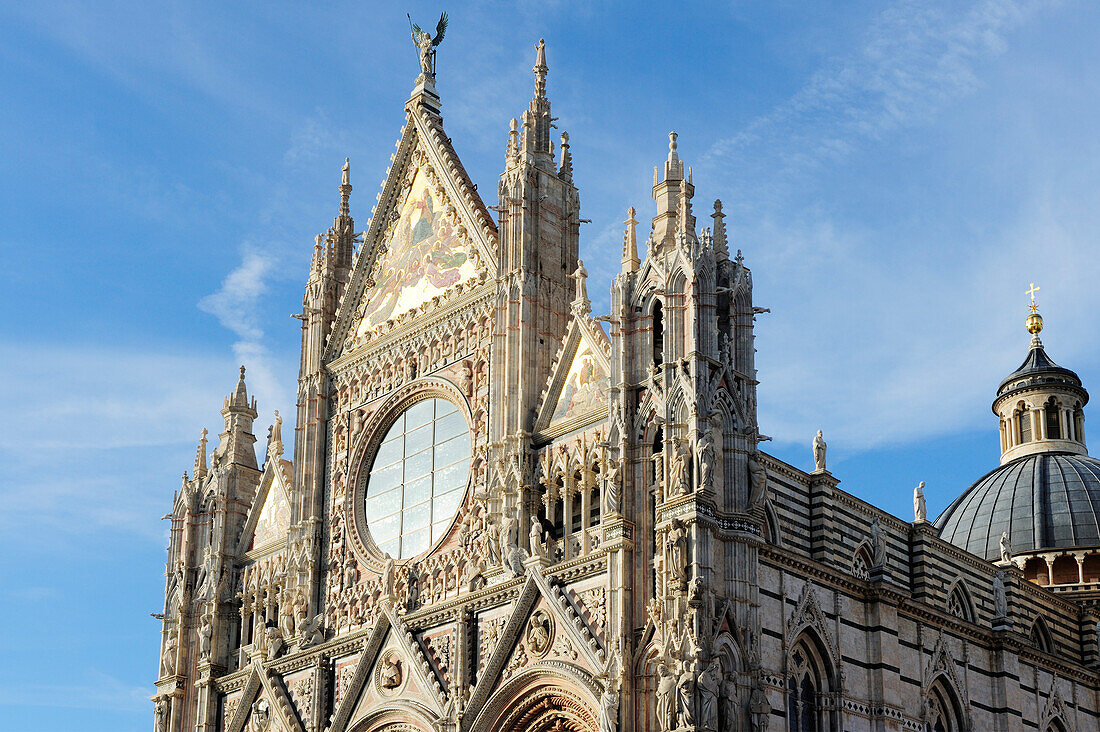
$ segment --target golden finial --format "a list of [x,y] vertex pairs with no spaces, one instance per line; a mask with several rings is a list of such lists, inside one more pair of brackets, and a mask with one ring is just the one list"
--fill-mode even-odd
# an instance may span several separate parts
[[1029,314],[1026,321],[1027,329],[1029,333],[1037,336],[1039,332],[1043,329],[1043,320],[1041,316],[1038,312],[1038,307],[1035,298],[1035,293],[1041,289],[1033,283],[1030,283],[1030,288],[1024,293],[1030,296]]

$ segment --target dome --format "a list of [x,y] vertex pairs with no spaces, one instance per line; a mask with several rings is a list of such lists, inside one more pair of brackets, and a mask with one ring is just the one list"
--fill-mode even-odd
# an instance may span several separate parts
[[980,479],[951,504],[934,522],[942,538],[971,553],[992,560],[1000,558],[999,544],[1002,532],[1008,532],[1013,553],[1027,553],[1039,550],[1100,546],[1100,460],[1078,454],[1045,452],[1016,459],[998,467]]

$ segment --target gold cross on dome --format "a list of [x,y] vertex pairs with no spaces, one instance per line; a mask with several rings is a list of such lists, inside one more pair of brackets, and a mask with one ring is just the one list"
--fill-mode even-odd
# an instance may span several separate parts
[[1041,289],[1041,288],[1035,285],[1035,283],[1030,283],[1030,289],[1024,292],[1030,296],[1031,303],[1030,304],[1030,309],[1033,313],[1037,311],[1037,306],[1035,300],[1035,293]]

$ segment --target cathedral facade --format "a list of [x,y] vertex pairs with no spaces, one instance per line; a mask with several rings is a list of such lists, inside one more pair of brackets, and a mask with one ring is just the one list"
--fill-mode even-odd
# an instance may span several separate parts
[[813,441],[815,469],[807,473],[760,450],[752,275],[739,251],[731,255],[720,201],[697,222],[691,171],[678,156],[675,133],[654,175],[652,224],[640,232],[636,211],[628,212],[609,316],[593,317],[579,251],[580,203],[567,134],[552,140],[545,46],[538,44],[533,99],[509,132],[495,206],[485,205],[445,134],[435,84],[434,39],[416,28],[422,63],[391,165],[365,231],[357,231],[351,212],[351,174],[345,163],[335,223],[315,241],[300,317],[302,345],[291,461],[278,413],[259,461],[244,370],[221,412],[226,423],[211,453],[205,433],[173,505],[154,723],[157,732],[612,732],[918,730],[1090,731],[1100,727],[1100,465],[1084,448],[1084,384],[1045,355],[1037,311],[1027,321],[1033,336],[1026,361],[998,387],[994,404],[1003,461],[930,523],[918,487],[912,521],[888,514],[843,490],[827,468],[823,435]]

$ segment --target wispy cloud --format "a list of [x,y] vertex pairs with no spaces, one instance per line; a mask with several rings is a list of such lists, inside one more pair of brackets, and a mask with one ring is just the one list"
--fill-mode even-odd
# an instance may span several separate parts
[[1008,47],[1006,36],[1035,13],[1041,3],[1024,0],[984,0],[968,6],[906,0],[887,7],[867,31],[860,49],[823,67],[796,94],[737,133],[715,143],[702,162],[715,168],[731,166],[741,174],[748,165],[759,172],[761,166],[769,166],[772,187],[792,176],[809,176],[817,166],[837,162],[857,148],[862,140],[878,140],[902,128],[930,121],[952,100],[975,90],[982,82],[974,67],[985,58],[1004,52]]
[[[1086,281],[1100,272],[1083,253],[1096,239],[1089,225],[1100,224],[1089,199],[1053,200],[1040,184],[1025,192],[1020,207],[983,232],[946,232],[941,240],[914,240],[929,229],[876,224],[819,204],[845,162],[866,146],[892,144],[915,128],[934,125],[947,107],[982,89],[987,61],[1010,50],[1009,35],[1044,7],[1041,3],[985,0],[966,6],[909,1],[892,4],[872,24],[858,50],[823,67],[793,96],[710,149],[697,179],[714,176],[733,189],[731,222],[736,246],[743,246],[756,275],[758,301],[774,310],[757,324],[758,365],[761,377],[761,423],[765,431],[784,442],[801,442],[821,426],[850,451],[984,426],[993,389],[1027,347],[1019,323],[1004,316],[1019,311],[1024,278],[1050,278],[1087,308],[1100,305]],[[1051,301],[1048,312],[1075,322],[1072,305]],[[1068,359],[1083,349],[1068,342],[1054,353]],[[1044,242],[1045,258],[1032,257],[1038,241]]]

